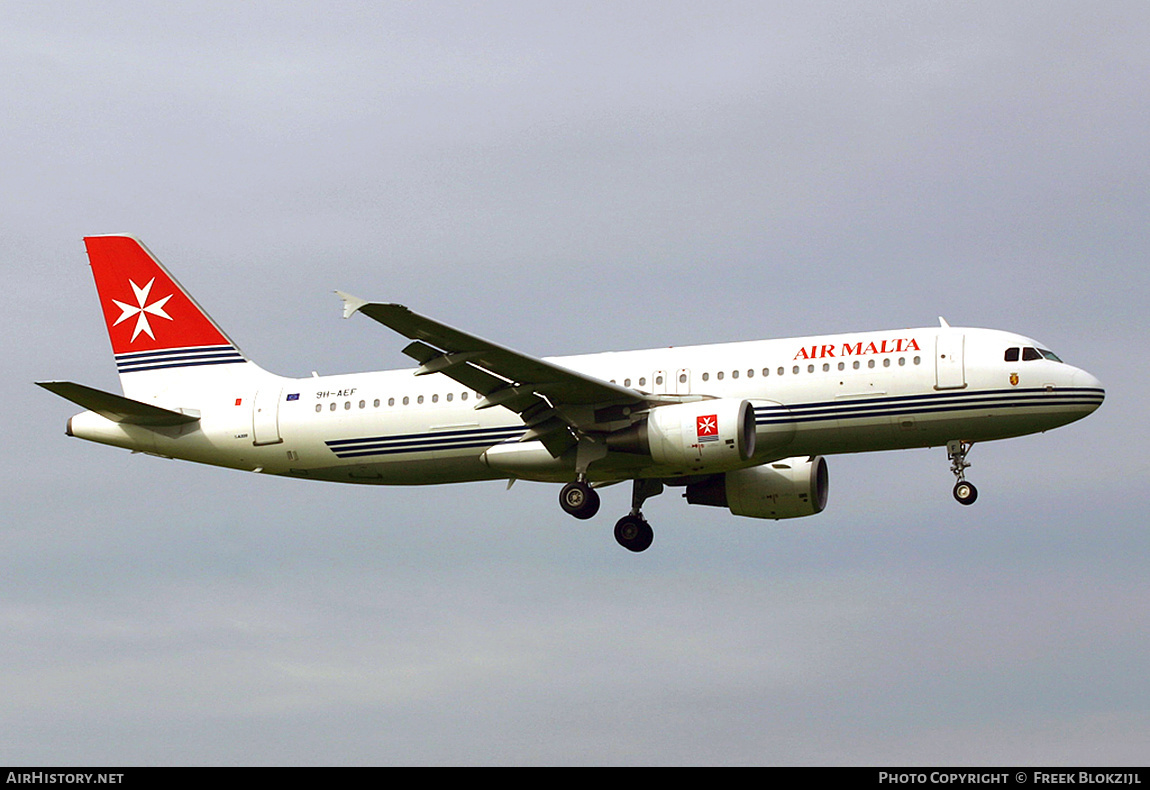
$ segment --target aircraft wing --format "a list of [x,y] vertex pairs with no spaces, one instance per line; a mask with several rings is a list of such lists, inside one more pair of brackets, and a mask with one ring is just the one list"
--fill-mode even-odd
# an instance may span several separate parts
[[529,429],[523,440],[538,439],[556,456],[577,442],[573,431],[587,430],[620,418],[625,407],[645,408],[650,405],[678,401],[675,397],[653,396],[566,368],[560,365],[516,351],[417,314],[403,305],[370,302],[336,291],[344,301],[344,318],[360,312],[414,341],[402,350],[422,364],[415,374],[441,373],[484,395],[476,409],[503,405],[519,414]]

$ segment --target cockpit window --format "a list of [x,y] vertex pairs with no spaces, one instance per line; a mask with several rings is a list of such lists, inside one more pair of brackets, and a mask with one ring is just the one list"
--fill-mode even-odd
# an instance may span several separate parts
[[1045,359],[1061,363],[1061,359],[1051,351],[1029,347],[1012,347],[1005,350],[1004,360],[1007,362],[1017,362],[1020,358],[1020,352],[1022,361],[1031,361]]

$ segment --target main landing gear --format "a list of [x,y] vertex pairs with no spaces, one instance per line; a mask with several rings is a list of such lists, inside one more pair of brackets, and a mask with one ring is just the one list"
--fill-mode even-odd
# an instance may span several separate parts
[[659,495],[663,490],[663,484],[660,480],[637,479],[633,481],[632,506],[631,512],[616,523],[614,530],[615,538],[620,545],[633,552],[641,552],[647,549],[653,541],[653,530],[641,513],[642,505],[649,497]]
[[971,442],[954,440],[947,443],[948,458],[951,462],[951,470],[957,480],[953,490],[953,495],[958,502],[964,505],[970,505],[974,503],[978,494],[976,487],[971,483],[965,480],[965,470],[971,465],[964,459],[972,446]]
[[581,475],[577,480],[564,486],[560,493],[560,505],[565,512],[579,519],[590,519],[598,512],[600,505],[600,497]]
[[639,514],[625,516],[616,523],[614,530],[615,538],[620,545],[633,552],[641,552],[647,549],[653,541],[653,530],[647,521]]
[[[664,488],[662,482],[657,480],[637,480],[633,481],[632,504],[631,512],[616,523],[614,530],[615,538],[620,545],[633,552],[641,552],[649,548],[653,541],[653,530],[641,513],[642,504],[650,497],[660,494]],[[597,513],[600,505],[599,495],[586,481],[581,475],[576,481],[566,484],[560,492],[560,505],[564,511],[579,519],[589,519]]]

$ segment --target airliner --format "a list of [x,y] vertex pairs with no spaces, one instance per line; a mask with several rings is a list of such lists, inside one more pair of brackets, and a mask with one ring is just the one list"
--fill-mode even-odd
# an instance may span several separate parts
[[828,455],[926,447],[946,447],[957,502],[970,506],[978,493],[965,476],[972,444],[1041,432],[1081,419],[1100,407],[1105,393],[1095,376],[1063,362],[1044,345],[1021,335],[991,329],[951,327],[943,318],[933,327],[538,358],[454,328],[398,304],[370,302],[340,291],[344,319],[360,313],[411,341],[402,349],[417,365],[401,370],[290,378],[269,373],[250,361],[137,237],[118,234],[86,237],[84,241],[118,371],[122,395],[63,380],[36,383],[86,410],[67,420],[66,435],[151,455],[308,480],[384,485],[416,485],[488,480],[531,480],[561,484],[560,507],[574,518],[589,519],[599,511],[601,486],[632,481],[631,509],[613,529],[618,544],[637,553],[650,547],[654,533],[641,511],[646,500],[669,487],[680,488],[689,504],[724,507],[736,516],[784,520],[821,513],[828,502]]

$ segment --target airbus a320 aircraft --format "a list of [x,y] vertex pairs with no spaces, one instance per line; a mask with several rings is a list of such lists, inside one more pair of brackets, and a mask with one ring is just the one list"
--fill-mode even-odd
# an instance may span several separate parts
[[41,386],[87,409],[68,420],[67,435],[154,455],[308,480],[407,485],[498,479],[561,482],[560,506],[575,518],[589,519],[599,510],[598,486],[629,480],[633,483],[631,509],[615,526],[615,538],[636,553],[650,547],[654,533],[640,511],[645,501],[668,486],[684,488],[687,503],[726,507],[735,515],[773,520],[821,513],[828,501],[827,455],[945,445],[959,503],[970,505],[978,492],[964,477],[971,443],[1025,435],[1070,423],[1095,411],[1105,398],[1100,382],[1024,336],[996,330],[951,327],[942,319],[937,327],[544,358],[532,357],[424,317],[401,305],[368,302],[342,292],[345,319],[359,312],[410,339],[403,351],[419,364],[412,369],[294,379],[268,373],[249,360],[139,240],[126,234],[84,238],[118,370],[123,396],[68,382],[38,382]]

